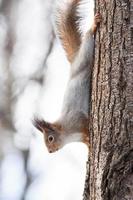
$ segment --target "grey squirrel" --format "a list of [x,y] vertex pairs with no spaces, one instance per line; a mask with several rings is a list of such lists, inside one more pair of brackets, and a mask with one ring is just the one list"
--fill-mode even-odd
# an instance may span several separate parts
[[94,34],[96,31],[97,26],[101,20],[101,16],[97,13],[94,17],[93,25],[91,26],[90,31],[89,29],[82,40],[81,35],[78,29],[78,25],[80,18],[77,13],[79,6],[82,1],[80,0],[69,0],[68,2],[67,9],[60,8],[60,5],[57,9],[57,16],[56,21],[57,33],[61,41],[62,45],[65,50],[68,59],[71,65],[71,69],[70,76],[64,98],[62,111],[60,118],[56,122],[52,123],[47,122],[42,119],[35,118],[33,123],[36,128],[44,134],[45,143],[49,152],[52,153],[62,148],[66,144],[72,142],[83,142],[89,146],[88,120],[89,116],[88,112],[89,110],[89,95],[90,77],[93,60]]

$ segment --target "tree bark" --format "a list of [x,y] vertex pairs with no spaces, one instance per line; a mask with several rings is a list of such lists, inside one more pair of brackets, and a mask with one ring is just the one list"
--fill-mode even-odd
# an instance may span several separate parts
[[84,200],[133,200],[133,122],[133,69],[133,0],[113,0],[109,1],[105,0],[96,0],[96,10],[102,14],[102,21],[96,35],[95,54],[95,58],[92,79],[92,90],[91,121],[89,126],[90,132],[90,138],[92,150],[89,155],[89,159],[87,167],[87,174],[84,195]]

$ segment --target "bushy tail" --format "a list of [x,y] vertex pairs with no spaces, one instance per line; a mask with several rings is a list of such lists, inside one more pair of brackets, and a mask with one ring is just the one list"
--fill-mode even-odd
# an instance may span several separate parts
[[60,0],[59,3],[59,5],[57,5],[56,14],[56,24],[57,32],[64,48],[66,52],[68,60],[72,63],[74,59],[76,52],[79,50],[81,42],[81,35],[79,30],[78,29],[78,25],[80,18],[77,13],[77,9],[80,2],[80,0]]

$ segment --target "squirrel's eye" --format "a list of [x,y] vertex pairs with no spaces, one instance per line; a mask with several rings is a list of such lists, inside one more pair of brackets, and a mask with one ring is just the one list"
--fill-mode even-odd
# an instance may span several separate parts
[[48,142],[50,143],[54,142],[54,136],[50,135],[49,137],[48,135]]

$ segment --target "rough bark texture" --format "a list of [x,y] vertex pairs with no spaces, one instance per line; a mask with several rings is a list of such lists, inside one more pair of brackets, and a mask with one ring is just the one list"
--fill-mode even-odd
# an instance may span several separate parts
[[102,16],[102,22],[96,36],[95,60],[92,79],[92,103],[91,114],[92,116],[90,128],[90,134],[92,149],[92,151],[89,156],[89,163],[87,166],[87,174],[84,195],[84,200],[133,200],[133,125],[133,72],[133,0],[114,0],[110,1],[104,0],[96,0],[96,10],[100,12]]

